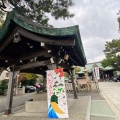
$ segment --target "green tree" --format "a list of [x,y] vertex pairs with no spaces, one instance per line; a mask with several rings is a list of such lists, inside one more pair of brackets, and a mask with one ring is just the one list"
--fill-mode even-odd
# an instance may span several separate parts
[[116,54],[120,52],[120,39],[117,40],[113,40],[109,42],[107,41],[105,45],[105,50],[103,51],[106,57],[104,60],[103,59],[101,63],[102,65],[104,67],[110,66],[117,70],[120,70],[120,55],[118,55]]
[[19,76],[19,80],[18,80],[20,84],[21,81],[21,85],[34,85],[36,82],[38,76],[36,74],[30,73],[20,73]]
[[[54,17],[55,19],[64,18],[62,19],[69,18],[70,18],[74,16],[74,14],[72,14],[68,11],[69,7],[73,5],[73,4],[72,0],[9,0],[9,3],[15,8],[17,12],[24,16],[25,16],[30,19],[41,24],[42,25],[46,26],[50,26],[48,22],[49,21],[49,17],[50,15]],[[1,13],[0,15],[1,17]]]
[[[119,32],[120,30],[120,16],[118,18],[119,28]],[[120,10],[119,11],[117,14],[118,15],[120,15]]]
[[75,73],[82,71],[80,70],[82,69],[78,66],[75,66]]
[[73,68],[74,68],[72,72],[74,76],[78,71],[79,73],[81,70],[80,66],[73,66]]
[[71,76],[66,72],[64,72],[64,77],[69,78]]
[[32,80],[37,78],[37,75],[32,73],[26,73],[26,79],[28,80]]
[[6,80],[2,80],[1,82],[0,80],[0,95],[4,95],[8,87],[7,81]]
[[120,17],[118,17],[119,29],[120,31]]
[[1,28],[4,21],[4,19],[5,11],[4,13],[1,9],[0,11],[0,28]]

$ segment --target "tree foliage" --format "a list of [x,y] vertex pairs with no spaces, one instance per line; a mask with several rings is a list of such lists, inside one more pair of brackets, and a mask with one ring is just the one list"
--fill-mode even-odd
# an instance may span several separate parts
[[30,79],[32,80],[25,80],[21,81],[21,85],[23,86],[30,85],[35,85],[36,84],[36,80],[34,79]]
[[105,50],[103,51],[106,57],[104,60],[103,59],[101,63],[102,65],[104,67],[110,66],[117,70],[120,70],[120,55],[118,55],[116,54],[120,52],[120,39],[117,40],[113,40],[110,42],[107,41],[105,45]]
[[118,17],[119,29],[120,31],[120,17]]
[[2,80],[1,82],[0,80],[0,95],[4,95],[8,87],[7,81],[6,80]]
[[30,73],[21,73],[20,72],[18,81],[20,82],[24,80],[36,80],[37,76],[36,74]]
[[[74,16],[74,14],[71,14],[69,11],[69,7],[73,5],[73,4],[72,0],[8,0],[11,5],[15,8],[17,12],[26,17],[34,21],[35,22],[41,23],[40,24],[45,26],[49,26],[49,23],[48,23],[50,15],[54,17],[56,19],[62,18],[63,19],[70,18]],[[1,13],[0,16],[2,16]]]
[[75,66],[75,73],[82,71],[80,70],[82,69],[78,66]]
[[0,11],[0,28],[1,28],[4,21],[4,19],[5,11],[4,13],[1,9]]
[[74,76],[78,71],[79,73],[81,70],[80,66],[74,66],[74,68],[72,72]]
[[64,77],[69,78],[71,76],[66,72],[64,72]]

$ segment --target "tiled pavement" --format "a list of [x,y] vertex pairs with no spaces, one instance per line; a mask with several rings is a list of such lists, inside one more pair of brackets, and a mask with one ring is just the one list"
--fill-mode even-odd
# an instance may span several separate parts
[[114,103],[116,107],[120,110],[120,83],[116,82],[100,82],[99,84],[101,91],[102,94],[108,97],[108,99],[109,99]]
[[120,83],[118,82],[100,82],[99,84],[102,96],[103,96],[112,109],[115,113],[119,120],[120,120]]

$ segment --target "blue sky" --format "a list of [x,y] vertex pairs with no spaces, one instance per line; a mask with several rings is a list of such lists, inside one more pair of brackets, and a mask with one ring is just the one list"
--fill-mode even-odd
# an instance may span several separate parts
[[74,6],[70,7],[69,10],[76,15],[74,16],[76,17],[66,20],[68,19],[64,20],[61,19],[57,20],[57,21],[52,18],[50,20],[50,24],[51,24],[55,27],[65,27],[75,25],[79,25],[80,32],[85,53],[88,63],[93,62],[97,62],[101,60],[105,57],[103,51],[105,49],[105,45],[104,47],[106,41],[110,41],[113,39],[115,39],[120,38],[120,34],[118,31],[118,24],[117,20],[118,16],[117,14],[120,9],[120,0],[73,0],[74,4]]

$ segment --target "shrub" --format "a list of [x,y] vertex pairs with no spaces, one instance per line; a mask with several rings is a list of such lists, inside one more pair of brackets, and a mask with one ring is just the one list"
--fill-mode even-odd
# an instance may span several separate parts
[[22,86],[30,85],[34,85],[36,82],[36,80],[34,79],[30,79],[32,80],[22,80],[21,83]]
[[4,95],[8,87],[7,81],[6,80],[2,80],[1,82],[0,80],[0,95]]

